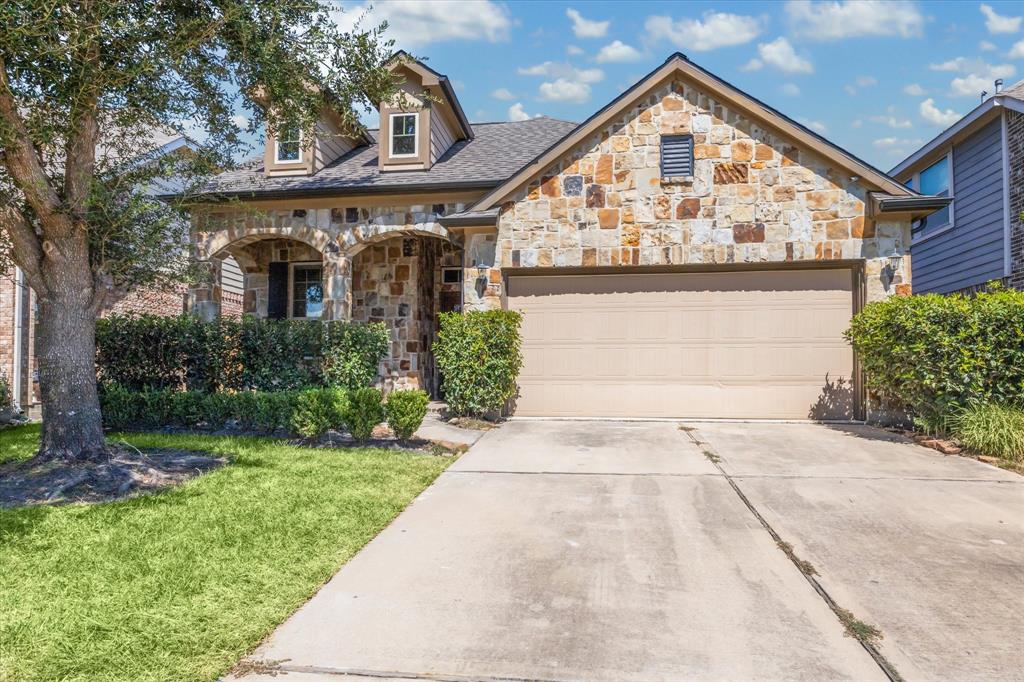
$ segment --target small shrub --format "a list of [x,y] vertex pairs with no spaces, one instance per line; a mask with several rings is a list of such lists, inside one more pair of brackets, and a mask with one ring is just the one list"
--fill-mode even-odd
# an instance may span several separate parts
[[418,430],[425,417],[429,400],[427,393],[421,390],[401,390],[390,393],[387,400],[386,409],[386,417],[388,425],[399,440],[406,441]]
[[846,335],[856,351],[865,371],[868,388],[883,399],[887,406],[905,410],[936,430],[944,428],[947,417],[976,402],[1010,404],[1020,404],[1024,399],[1024,292],[996,288],[973,296],[953,295],[928,295],[894,298],[869,304],[854,317]]
[[356,441],[363,442],[369,439],[374,428],[383,421],[385,417],[381,391],[375,388],[363,387],[350,392],[342,414],[342,420],[346,428]]
[[977,403],[969,407],[952,419],[954,435],[968,450],[976,454],[992,456],[1018,464],[1024,463],[1024,411],[1018,408],[994,403]]
[[337,389],[310,389],[300,393],[297,397],[291,419],[291,427],[294,432],[306,438],[318,438],[324,435],[328,430],[339,428],[342,424],[342,417],[345,407],[345,396],[343,392]]
[[443,391],[450,412],[457,416],[480,416],[490,412],[501,411],[516,392],[516,379],[522,365],[520,328],[521,316],[517,311],[496,310],[441,314],[438,339],[433,346],[437,365],[443,377]]
[[390,349],[390,336],[387,326],[383,323],[373,323],[364,325],[332,323],[326,323],[321,364],[324,381],[327,385],[350,389],[355,389],[372,385],[378,376],[379,363],[387,356]]

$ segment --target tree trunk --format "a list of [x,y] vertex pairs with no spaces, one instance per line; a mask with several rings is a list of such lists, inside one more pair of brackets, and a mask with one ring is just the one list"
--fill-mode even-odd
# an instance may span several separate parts
[[[91,308],[92,288],[87,265],[72,262],[65,272],[52,274],[50,291],[39,298],[40,305],[36,347],[42,403],[42,435],[38,458],[71,461],[96,460],[106,452],[97,388],[95,361],[95,341],[96,315]],[[87,254],[79,251],[77,256],[85,260]]]

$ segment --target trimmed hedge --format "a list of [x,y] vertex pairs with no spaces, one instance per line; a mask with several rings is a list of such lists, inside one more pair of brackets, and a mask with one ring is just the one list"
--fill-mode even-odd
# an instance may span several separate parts
[[477,416],[502,411],[517,392],[516,379],[522,365],[520,329],[521,316],[517,311],[494,310],[463,313],[441,313],[438,339],[433,346],[437,366],[443,376],[442,388],[450,413],[459,416]]
[[1024,402],[1024,292],[997,288],[992,291],[971,296],[934,294],[894,298],[869,304],[853,318],[846,336],[857,352],[866,374],[867,386],[889,406],[903,409],[931,424],[940,424],[964,408],[977,403],[1020,405]]
[[222,318],[213,322],[204,322],[193,316],[163,317],[145,315],[141,316],[113,316],[97,322],[97,369],[101,384],[139,390],[168,388],[210,392],[221,390],[246,391],[272,391],[293,390],[315,386],[327,386],[353,389],[371,384],[376,378],[379,364],[390,348],[390,336],[383,322],[367,325],[333,322],[259,319],[247,316],[240,320]]
[[386,404],[386,420],[394,435],[401,441],[408,441],[420,427],[427,413],[429,398],[428,394],[421,390],[400,390],[391,392],[388,396]]
[[280,429],[289,430],[293,429],[293,417],[305,391],[245,392],[223,392],[181,391],[170,389],[146,389],[136,391],[117,385],[105,385],[100,393],[101,407],[104,425],[115,430],[150,429],[168,426],[219,429],[234,423],[244,430],[262,433],[271,433]]

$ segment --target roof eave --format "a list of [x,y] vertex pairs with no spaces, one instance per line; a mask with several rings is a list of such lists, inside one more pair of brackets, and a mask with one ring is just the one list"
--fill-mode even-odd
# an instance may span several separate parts
[[954,197],[943,197],[931,195],[907,196],[897,196],[872,193],[872,215],[910,214],[915,219],[927,216],[948,206],[952,203]]
[[[303,188],[268,190],[239,190],[220,192],[207,192],[188,198],[188,203],[219,203],[232,200],[253,201],[307,198],[336,197],[340,198],[364,196],[418,194],[436,192],[483,190],[495,187],[500,181],[489,180],[442,183],[418,183],[402,185],[383,185],[327,188]],[[157,199],[170,200],[183,198],[180,194],[157,195]]]

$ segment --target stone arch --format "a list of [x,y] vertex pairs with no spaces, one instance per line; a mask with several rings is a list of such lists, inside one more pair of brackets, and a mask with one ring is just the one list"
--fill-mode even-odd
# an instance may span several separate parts
[[297,227],[245,227],[244,225],[237,228],[230,228],[213,231],[203,239],[197,241],[197,250],[201,259],[220,258],[234,250],[257,241],[268,239],[290,239],[304,243],[315,249],[325,256],[333,253],[337,253],[340,249],[337,243],[333,241],[328,233],[317,228],[308,226]]
[[356,227],[339,237],[344,249],[350,256],[354,256],[367,247],[373,244],[397,237],[423,236],[436,238],[455,243],[452,234],[444,227],[437,222],[412,225],[369,225]]

